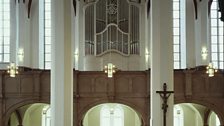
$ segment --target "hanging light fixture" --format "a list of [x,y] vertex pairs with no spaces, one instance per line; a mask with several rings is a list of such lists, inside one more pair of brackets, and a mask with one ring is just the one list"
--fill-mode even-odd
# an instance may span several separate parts
[[7,69],[7,73],[9,73],[10,77],[15,77],[16,74],[18,74],[18,68],[14,62],[13,62],[8,65],[10,66],[7,66],[8,70]]
[[109,78],[112,78],[114,73],[116,72],[117,68],[115,67],[116,66],[111,63],[108,63],[104,68],[104,72],[107,73]]
[[217,69],[215,69],[212,62],[210,62],[206,68],[207,69],[206,73],[207,73],[209,77],[213,77],[215,72],[217,72]]

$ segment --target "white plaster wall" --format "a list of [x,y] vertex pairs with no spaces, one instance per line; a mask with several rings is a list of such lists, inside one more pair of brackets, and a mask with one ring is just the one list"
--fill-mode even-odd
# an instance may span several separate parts
[[120,55],[122,54],[111,52],[113,53],[107,53],[102,56],[97,57],[93,56],[86,56],[82,59],[84,59],[84,71],[102,71],[105,65],[107,65],[109,63],[113,63],[119,70],[123,70],[125,71],[130,70],[134,71],[139,70],[146,70],[140,67],[145,65],[146,64],[141,64],[141,57],[137,55],[125,56]]
[[[39,45],[43,41],[38,37],[40,33],[39,28],[40,23],[39,20],[39,4],[38,0],[33,0],[32,3],[30,19],[27,18],[27,7],[28,1],[25,5],[21,2],[18,4],[14,4],[14,0],[12,3],[11,24],[11,55],[10,57],[11,61],[16,62],[17,58],[17,54],[18,48],[23,48],[25,53],[24,56],[24,61],[19,63],[20,66],[23,66],[35,68],[42,68],[41,64],[43,59],[41,52],[42,50]],[[182,4],[185,4],[184,12],[186,21],[183,21],[185,28],[182,28],[183,37],[186,37],[185,41],[187,47],[186,52],[182,57],[182,58],[186,57],[186,65],[183,67],[193,67],[207,63],[201,61],[201,46],[208,44],[209,40],[208,34],[209,30],[207,12],[207,1],[198,2],[198,20],[195,19],[195,15],[193,1],[185,0]],[[84,51],[84,20],[83,1],[77,1],[77,12],[76,17],[72,16],[72,23],[71,23],[74,47],[74,53],[77,49],[78,54],[76,62],[74,66],[79,70],[101,70],[102,61],[104,63],[107,56],[100,57],[94,57],[96,58],[85,56]],[[150,15],[148,18],[146,14],[147,7],[145,1],[142,4],[141,10],[140,21],[142,25],[140,26],[141,32],[141,49],[139,56],[130,56],[128,57],[116,55],[116,59],[124,63],[115,63],[123,70],[143,70],[148,69],[150,62],[146,63],[145,54],[147,48],[150,53],[150,25]],[[1,63],[0,68],[5,69],[8,63]],[[17,17],[19,20],[15,21]],[[88,63],[91,61],[93,64]],[[18,12],[16,12],[16,7],[17,9]]]

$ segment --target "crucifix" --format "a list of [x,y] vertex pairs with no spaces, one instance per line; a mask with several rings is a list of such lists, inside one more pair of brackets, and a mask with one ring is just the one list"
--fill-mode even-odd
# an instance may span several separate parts
[[167,86],[165,82],[163,86],[163,91],[156,91],[157,94],[158,92],[160,96],[163,100],[162,108],[163,112],[163,126],[166,126],[166,114],[168,106],[167,101],[169,97],[173,92],[174,94],[174,91],[167,91]]

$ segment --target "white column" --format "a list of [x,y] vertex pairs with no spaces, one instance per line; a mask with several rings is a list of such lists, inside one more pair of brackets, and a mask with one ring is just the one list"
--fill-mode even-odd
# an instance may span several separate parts
[[[30,37],[30,19],[28,17],[27,9],[27,5],[21,1],[19,1],[21,2],[16,4],[18,4],[17,13],[17,42],[16,57],[17,57],[16,61],[19,66],[22,66],[31,67],[30,60],[31,62],[31,54],[30,50],[31,46]],[[23,49],[24,53],[24,57],[23,60],[19,60],[18,57],[18,53],[19,49]]]
[[82,71],[85,70],[85,63],[84,61],[86,57],[85,56],[85,12],[83,8],[85,8],[84,5],[85,4],[82,0],[80,1],[76,1],[78,2],[77,13],[78,18],[77,20],[78,26],[76,35],[78,35],[78,37],[75,42],[77,46],[75,47],[78,47],[78,58],[77,65],[78,63],[78,68],[75,68]]
[[[151,94],[150,97],[151,107],[150,112],[151,110],[150,126],[162,126],[163,124],[163,115],[162,106],[163,100],[159,97],[161,96],[155,92],[158,91],[163,90],[163,83],[167,83],[167,89],[169,90],[173,90],[173,49],[172,28],[172,1],[170,0],[151,0],[151,12],[150,16],[151,20],[151,91],[150,89]],[[167,113],[167,126],[173,126],[173,94],[169,97],[168,101],[168,105],[169,105]]]
[[[40,11],[40,6],[44,7],[44,6],[39,4],[41,0],[32,0],[31,12],[30,17],[31,29],[30,27],[31,31],[31,36],[30,34],[31,38],[30,39],[31,47],[36,47],[31,49],[33,50],[30,50],[31,54],[32,54],[31,57],[31,67],[34,68],[40,68],[40,66],[39,61],[41,60],[39,56],[40,53],[39,53],[41,49],[40,48],[40,42],[44,42],[43,41],[42,39],[41,41],[39,36],[42,35],[42,36],[44,35],[38,33],[41,33],[39,28],[44,26],[40,24],[40,20],[44,21],[43,20],[43,18],[40,19],[40,15],[41,15],[39,11]],[[42,59],[44,59],[43,57]]]
[[146,33],[150,33],[150,34],[145,34],[146,36],[145,35],[147,43],[146,45],[148,45],[146,52],[147,55],[146,56],[147,60],[146,58],[146,65],[147,63],[146,67],[149,68],[151,67],[151,59],[152,61],[151,56],[151,50],[150,52],[151,48],[151,44],[150,43],[151,39],[151,18],[147,11],[149,10],[147,10],[148,8],[148,1],[146,1],[146,8],[145,6],[146,11],[147,25],[146,24],[147,29],[146,27]]
[[71,0],[52,0],[52,57],[51,80],[51,102],[52,126],[73,126],[73,61],[71,35],[71,7],[72,5]]
[[140,12],[140,25],[139,23],[140,29],[140,42],[144,42],[146,43],[141,43],[140,50],[140,54],[143,54],[141,60],[140,64],[143,64],[139,66],[140,70],[147,70],[149,67],[149,47],[150,49],[148,38],[148,34],[146,34],[150,32],[147,32],[148,28],[147,15],[147,3],[146,1],[142,1],[141,5],[140,5],[141,7],[139,8]]
[[11,21],[10,28],[10,61],[11,61],[15,62],[16,60],[16,51],[17,43],[16,45],[17,40],[16,36],[17,37],[16,33],[17,35],[17,11],[18,7],[17,6],[17,2],[16,5],[14,1],[9,1],[11,2],[10,7],[11,5],[10,10],[10,19],[11,17],[10,23]]
[[82,36],[84,32],[84,30],[82,33],[83,25],[84,27],[83,21],[81,21],[83,17],[82,18],[83,12],[83,5],[82,1],[76,1],[76,17],[74,13],[72,16],[73,16],[72,21],[72,32],[74,35],[72,36],[72,40],[74,44],[73,46],[74,50],[73,54],[74,58],[74,67],[76,70],[80,70],[80,64],[83,66],[83,64],[84,63],[79,63],[79,57],[82,61],[84,59],[83,56],[84,58],[84,53],[83,53],[85,48],[84,47],[80,47],[80,44],[84,43],[84,39],[83,41],[79,39],[83,38],[83,36]]
[[195,20],[196,22],[195,15],[195,11],[193,1],[185,0],[180,0],[181,8],[180,7],[181,11],[181,47],[182,55],[181,53],[182,60],[182,68],[190,68],[195,67],[195,38],[197,35],[195,36]]
[[209,48],[209,27],[208,10],[208,1],[200,1],[198,5],[198,20],[196,20],[196,31],[195,35],[196,35],[195,45],[196,49],[195,47],[196,62],[196,66],[203,65],[207,65],[209,61],[209,56],[208,54],[207,59],[203,59],[202,56],[202,52],[201,52],[203,47],[206,47],[208,52]]

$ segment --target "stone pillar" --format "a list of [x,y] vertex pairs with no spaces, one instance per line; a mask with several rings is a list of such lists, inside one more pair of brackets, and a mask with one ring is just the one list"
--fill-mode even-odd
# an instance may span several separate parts
[[71,11],[71,7],[72,5],[71,0],[52,0],[52,53],[52,57],[51,80],[51,104],[52,126],[73,126],[73,61],[71,35],[71,16],[72,18]]
[[147,14],[147,1],[142,1],[140,5],[141,6],[140,8],[140,12],[144,12],[145,13],[140,13],[140,25],[139,23],[140,29],[140,42],[144,42],[145,43],[141,43],[141,47],[139,47],[140,49],[140,54],[143,54],[143,58],[142,56],[141,60],[140,64],[143,64],[139,66],[140,70],[146,70],[150,67],[149,62],[149,53],[150,45],[148,39],[149,37],[147,33],[150,33],[148,32],[149,28],[148,30]]
[[0,72],[0,125],[3,126],[4,126],[4,122],[3,121],[5,120],[2,120],[6,118],[5,117],[3,111],[3,91],[4,93],[3,88],[3,78],[4,74],[3,76],[4,72]]
[[[17,65],[22,66],[31,67],[30,60],[31,62],[30,44],[31,46],[30,38],[31,34],[30,33],[30,19],[28,17],[27,7],[26,3],[23,3],[23,1],[20,1],[17,6],[18,6],[17,11],[17,32],[16,37],[17,43],[16,52],[16,57],[17,57],[16,61],[12,61],[15,62],[17,62]],[[19,50],[23,50],[24,57],[23,60],[20,60],[17,55],[18,55]]]
[[[77,71],[78,69],[79,71],[80,65],[79,61],[84,59],[84,53],[83,55],[84,50],[82,49],[85,49],[81,47],[80,44],[82,44],[81,40],[79,40],[84,38],[82,33],[85,33],[83,32],[85,31],[81,32],[82,30],[82,26],[84,26],[83,15],[83,1],[76,1],[76,16],[75,14],[71,15],[73,16],[72,21],[72,32],[74,35],[72,36],[72,40],[74,44],[73,45],[74,50],[73,54],[74,58],[74,67]],[[83,63],[81,63],[81,66],[83,66]]]
[[76,22],[75,22],[77,26],[75,29],[75,34],[76,32],[75,37],[76,37],[75,40],[75,51],[78,52],[78,56],[76,56],[76,64],[77,64],[76,66],[76,70],[81,70],[81,71],[85,70],[85,63],[84,61],[86,57],[85,56],[85,40],[84,36],[85,37],[83,33],[85,33],[85,29],[83,27],[85,24],[85,19],[84,21],[85,15],[85,14],[83,10],[85,4],[84,1],[80,0],[81,1],[77,1],[77,10],[76,14],[77,12]]
[[[150,122],[150,126],[162,126],[163,124],[163,117],[162,104],[163,102],[159,94],[155,92],[163,90],[163,83],[167,83],[167,90],[173,90],[173,54],[172,23],[172,1],[170,0],[151,0],[151,8],[150,12],[151,26],[151,60],[151,92],[150,99],[151,109],[150,107],[151,113]],[[167,120],[167,126],[173,126],[173,94],[169,97],[168,102],[168,106],[169,104],[168,110],[166,114]]]
[[42,2],[45,2],[41,0],[32,0],[31,10],[30,19],[30,29],[31,35],[30,41],[31,47],[36,47],[31,49],[33,50],[30,50],[31,56],[30,55],[31,67],[34,68],[42,68],[44,67],[40,67],[40,61],[44,59],[43,57],[43,53],[42,55],[40,55],[41,53],[39,52],[43,52],[43,50],[40,45],[44,46],[43,45],[44,41],[40,39],[40,36],[43,36],[43,32],[39,29],[42,27],[44,27],[42,23],[44,21],[42,17],[44,16],[39,16],[44,13],[40,13],[40,6],[45,7],[39,4]]
[[[196,66],[203,65],[208,65],[210,59],[208,54],[209,52],[209,28],[210,30],[209,25],[208,11],[208,1],[202,1],[198,3],[198,19],[196,21],[195,31],[196,31],[195,35],[199,37],[196,37],[195,44],[196,62]],[[202,48],[207,48],[207,59],[203,59],[202,56]]]
[[197,35],[195,36],[195,16],[193,0],[192,1],[186,0],[180,0],[181,4],[180,2],[181,8],[180,6],[181,12],[182,12],[180,16],[181,20],[181,48],[182,54],[181,52],[181,57],[182,65],[181,63],[182,68],[190,68],[195,67],[195,38]]
[[11,61],[15,62],[16,60],[16,56],[17,40],[17,23],[18,17],[17,13],[18,9],[18,5],[17,1],[15,4],[15,1],[9,1],[11,2],[10,5],[10,19],[11,17],[10,23],[11,21],[10,28],[10,61]]
[[[147,49],[149,50],[145,50],[146,54],[146,65],[147,63],[146,67],[150,68],[151,66],[151,53],[150,55],[151,51],[150,53],[151,46],[150,48],[151,44],[150,45],[151,38],[151,34],[145,34],[146,36],[147,45],[146,43],[147,47],[148,45]],[[150,12],[148,12],[148,9],[149,3],[147,3],[151,1],[147,1],[146,4],[146,8],[145,6],[146,10],[144,10],[148,13],[146,13],[147,23],[146,28],[147,26],[146,30],[146,33],[150,33],[151,31],[151,21]]]

